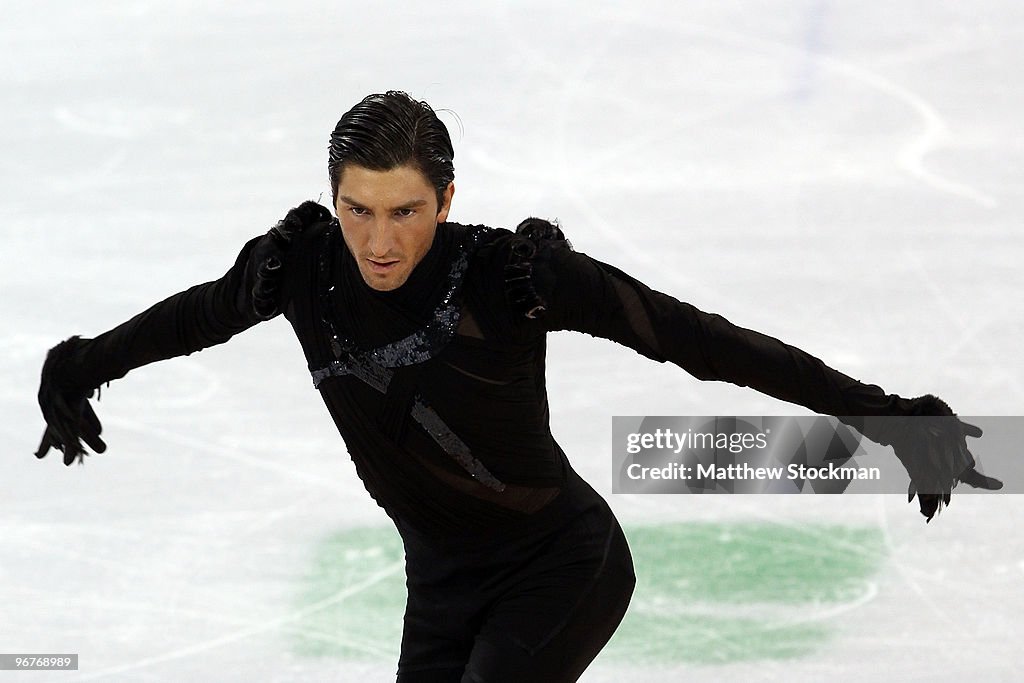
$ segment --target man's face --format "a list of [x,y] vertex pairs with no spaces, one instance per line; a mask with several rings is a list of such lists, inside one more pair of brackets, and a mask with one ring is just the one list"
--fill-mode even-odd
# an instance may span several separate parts
[[335,207],[345,242],[356,261],[363,279],[372,289],[390,291],[404,284],[416,266],[430,249],[438,223],[447,219],[455,183],[450,183],[443,196],[443,205],[438,208],[436,192],[422,172],[409,164],[386,171],[376,171],[348,163],[341,174]]

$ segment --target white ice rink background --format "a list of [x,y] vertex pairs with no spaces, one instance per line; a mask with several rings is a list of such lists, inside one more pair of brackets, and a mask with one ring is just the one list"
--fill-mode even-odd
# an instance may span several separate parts
[[[89,2],[5,0],[0,27],[0,368],[0,653],[80,653],[78,672],[0,672],[1,681],[393,681],[396,641],[352,629],[315,627],[318,611],[344,612],[376,584],[401,576],[393,562],[313,598],[307,587],[326,540],[350,529],[373,527],[390,544],[387,519],[364,492],[284,318],[259,325],[220,347],[134,371],[94,401],[110,449],[78,468],[32,457],[44,425],[34,398],[45,350],[70,334],[95,336],[175,292],[224,274],[242,245],[306,198],[328,197],[326,140],[338,117],[367,93],[400,88],[435,106],[453,134],[457,185],[451,220],[511,228],[529,214],[558,219],[576,248],[635,275],[652,287],[808,350],[846,373],[906,396],[936,392],[963,415],[1019,415],[1024,411],[1022,182],[1024,178],[1024,5],[1014,2],[445,2],[441,3]],[[606,341],[565,333],[550,338],[549,381],[553,431],[581,474],[609,498],[625,527],[754,524],[813,539],[830,525],[866,530],[881,542],[877,565],[845,600],[780,604],[769,595],[740,604],[670,603],[685,623],[646,634],[658,656],[634,659],[614,640],[583,681],[1020,681],[1024,562],[1017,497],[962,494],[930,525],[899,496],[611,496],[610,416],[806,414],[805,410],[732,385],[705,383]],[[794,625],[828,632],[827,644],[788,655],[750,655],[751,640]],[[736,613],[761,624],[739,637],[714,626]],[[374,605],[363,599],[348,614],[372,622]],[[635,613],[657,613],[660,602],[642,600],[643,574]],[[319,642],[318,655],[295,644]],[[813,541],[792,551],[814,554]]]

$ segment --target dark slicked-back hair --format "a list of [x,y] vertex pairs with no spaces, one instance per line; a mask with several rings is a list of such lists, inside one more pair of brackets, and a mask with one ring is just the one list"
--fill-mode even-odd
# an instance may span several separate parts
[[386,171],[407,164],[418,168],[436,190],[439,210],[447,187],[454,178],[453,149],[448,130],[426,102],[415,100],[404,91],[392,91],[369,95],[342,116],[331,135],[328,167],[333,199],[332,205],[336,206],[338,188],[345,165],[351,163],[373,170]]

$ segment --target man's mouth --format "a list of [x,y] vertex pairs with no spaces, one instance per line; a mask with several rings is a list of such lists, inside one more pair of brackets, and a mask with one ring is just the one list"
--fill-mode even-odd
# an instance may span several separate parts
[[399,261],[395,260],[387,261],[378,261],[371,259],[367,259],[373,272],[377,272],[382,273],[387,272],[393,268]]

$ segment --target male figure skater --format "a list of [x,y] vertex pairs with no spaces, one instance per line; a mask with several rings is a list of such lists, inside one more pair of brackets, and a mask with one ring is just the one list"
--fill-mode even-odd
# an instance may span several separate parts
[[67,465],[86,454],[82,442],[101,453],[100,423],[87,400],[97,388],[141,365],[202,350],[282,312],[293,327],[313,378],[369,492],[390,516],[405,543],[408,597],[398,671],[398,682],[575,681],[605,644],[627,610],[635,580],[629,548],[610,507],[574,470],[551,434],[545,387],[545,337],[550,330],[576,330],[617,341],[656,361],[670,361],[700,379],[730,381],[847,421],[871,432],[856,416],[948,415],[948,429],[937,434],[918,429],[914,421],[866,436],[893,446],[918,489],[922,512],[930,519],[958,481],[992,488],[999,484],[975,471],[963,435],[980,433],[956,419],[944,403],[933,396],[905,399],[838,373],[813,356],[773,338],[737,326],[651,289],[622,271],[573,250],[557,226],[539,219],[526,219],[516,231],[447,222],[455,187],[452,145],[446,128],[427,104],[393,91],[368,96],[342,116],[330,139],[329,174],[336,217],[315,202],[304,202],[267,233],[248,241],[225,276],[174,295],[119,326],[90,340],[74,336],[51,349],[44,364],[39,399],[47,425],[37,457],[56,447]]

